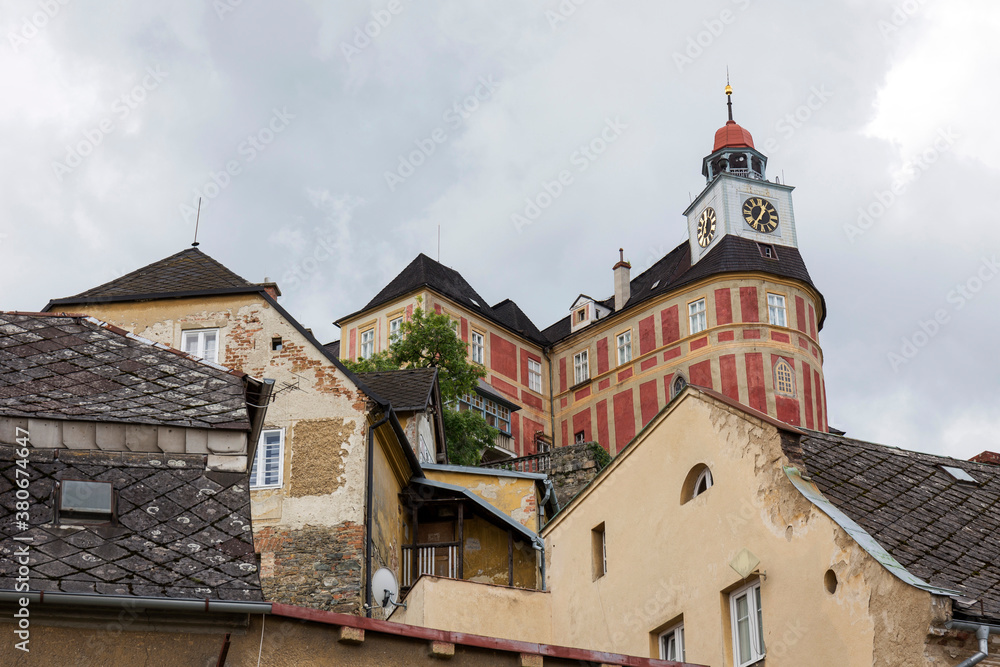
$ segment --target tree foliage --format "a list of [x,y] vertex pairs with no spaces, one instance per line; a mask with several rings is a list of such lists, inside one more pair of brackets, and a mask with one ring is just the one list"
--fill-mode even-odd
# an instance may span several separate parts
[[442,414],[445,430],[449,461],[454,465],[476,466],[480,463],[483,452],[493,447],[493,443],[497,430],[493,427],[489,426],[478,412],[468,411],[459,412],[447,408]]
[[[458,337],[453,320],[447,315],[424,311],[419,307],[414,310],[411,319],[402,323],[398,334],[385,351],[377,353],[366,359],[343,362],[353,371],[359,373],[393,370],[404,368],[437,367],[441,397],[446,406],[455,407],[458,399],[475,391],[479,379],[486,376],[486,370],[482,365],[468,361],[468,345]],[[496,429],[489,426],[478,412],[460,412],[445,408],[443,415],[446,441],[451,462],[461,465],[478,465],[483,452],[492,446]]]

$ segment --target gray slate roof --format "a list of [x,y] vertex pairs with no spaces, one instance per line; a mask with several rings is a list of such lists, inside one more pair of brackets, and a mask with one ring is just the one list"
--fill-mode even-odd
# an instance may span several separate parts
[[182,426],[186,427],[250,429],[244,397],[243,375],[196,359],[157,343],[153,343],[91,318],[27,313],[0,313],[0,415],[5,416]]
[[[203,598],[232,601],[260,601],[262,597],[252,542],[249,493],[245,474],[205,471],[206,456],[31,449],[29,462],[31,505],[28,530],[22,532],[15,524],[14,506],[15,448],[0,444],[0,590],[14,590],[17,562],[9,556],[25,542],[15,542],[11,536],[30,537],[30,586],[32,590],[150,597]],[[54,481],[65,478],[112,482],[117,493],[118,526],[52,527]]]
[[[684,241],[645,271],[630,280],[630,297],[623,309],[627,309],[660,295],[671,292],[683,286],[713,275],[735,272],[757,271],[802,281],[815,288],[798,249],[784,246],[776,246],[777,259],[769,259],[762,256],[757,243],[753,240],[727,235],[721,239],[710,252],[693,266],[691,265],[690,244]],[[571,335],[570,315],[568,315],[541,332],[552,344]],[[598,302],[614,312],[614,296]],[[821,329],[826,312],[825,301],[819,324]]]
[[196,248],[188,248],[178,253],[152,263],[118,278],[57,302],[90,297],[118,297],[165,293],[198,291],[255,286]]
[[[527,326],[505,305],[500,312],[494,310],[483,297],[478,294],[459,272],[436,261],[421,253],[357,313],[363,312],[382,305],[422,287],[429,287],[471,310],[480,312],[482,316],[541,345],[547,342],[533,324]],[[355,314],[354,313],[339,319],[339,323]],[[517,309],[523,319],[528,319]]]
[[419,368],[377,372],[359,373],[358,377],[379,396],[389,401],[396,412],[405,411],[420,411],[426,409],[432,398],[432,392],[437,374],[437,368]]
[[[961,591],[977,603],[967,607],[955,603],[955,615],[975,619],[1000,620],[1000,466],[961,460],[899,449],[824,433],[809,432],[801,441],[806,470],[827,499],[861,526],[912,574],[936,586]],[[972,475],[980,484],[961,483],[950,476],[941,466],[957,467]]]

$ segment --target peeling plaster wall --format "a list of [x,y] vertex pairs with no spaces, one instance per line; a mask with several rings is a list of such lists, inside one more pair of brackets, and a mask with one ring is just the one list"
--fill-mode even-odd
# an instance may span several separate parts
[[[136,334],[180,349],[184,329],[220,328],[219,364],[276,381],[274,398],[268,407],[264,429],[284,429],[285,442],[281,487],[251,491],[255,544],[261,555],[262,582],[269,599],[357,613],[359,607],[363,545],[366,424],[366,397],[317,349],[259,295],[249,294],[79,306],[72,309],[117,325]],[[281,338],[281,350],[271,350],[273,338]],[[317,594],[304,597],[302,591],[312,586]]]
[[[547,543],[554,643],[647,656],[656,655],[657,633],[683,619],[687,661],[731,666],[732,654],[728,593],[744,582],[728,564],[743,547],[756,554],[767,577],[762,581],[763,621],[768,667],[809,664],[826,665],[924,665],[924,640],[932,620],[931,595],[903,584],[852,541],[840,527],[819,511],[790,484],[780,467],[785,460],[775,428],[736,413],[721,403],[690,392],[612,463],[606,477],[584,491],[577,505],[554,518],[543,531]],[[715,486],[682,505],[682,487],[689,472],[700,463],[711,467]],[[593,580],[592,529],[605,523],[607,573]],[[824,587],[824,575],[831,568],[840,582],[833,595]]]
[[540,499],[535,481],[531,479],[502,476],[486,474],[426,469],[425,473],[428,478],[466,488],[479,497],[531,530],[538,531],[538,504]]

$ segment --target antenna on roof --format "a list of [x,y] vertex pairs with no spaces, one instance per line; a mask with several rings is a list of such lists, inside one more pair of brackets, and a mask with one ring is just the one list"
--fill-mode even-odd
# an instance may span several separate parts
[[203,198],[199,197],[198,207],[197,211],[196,220],[196,227],[192,247],[196,247],[200,244],[197,240],[198,229],[200,218],[200,210],[202,199]]
[[437,252],[437,260],[440,264],[440,255],[441,233],[441,226],[439,223],[438,227]]

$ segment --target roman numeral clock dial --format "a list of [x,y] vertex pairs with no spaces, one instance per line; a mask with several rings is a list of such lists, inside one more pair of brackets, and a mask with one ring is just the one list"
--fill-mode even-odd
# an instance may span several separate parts
[[767,234],[772,232],[777,228],[779,220],[777,211],[773,205],[768,201],[762,198],[756,197],[752,197],[745,200],[743,204],[742,211],[744,218],[748,225],[756,231]]
[[713,208],[709,207],[702,211],[699,217],[697,227],[697,240],[700,247],[704,248],[708,246],[714,237],[716,229],[716,214]]

